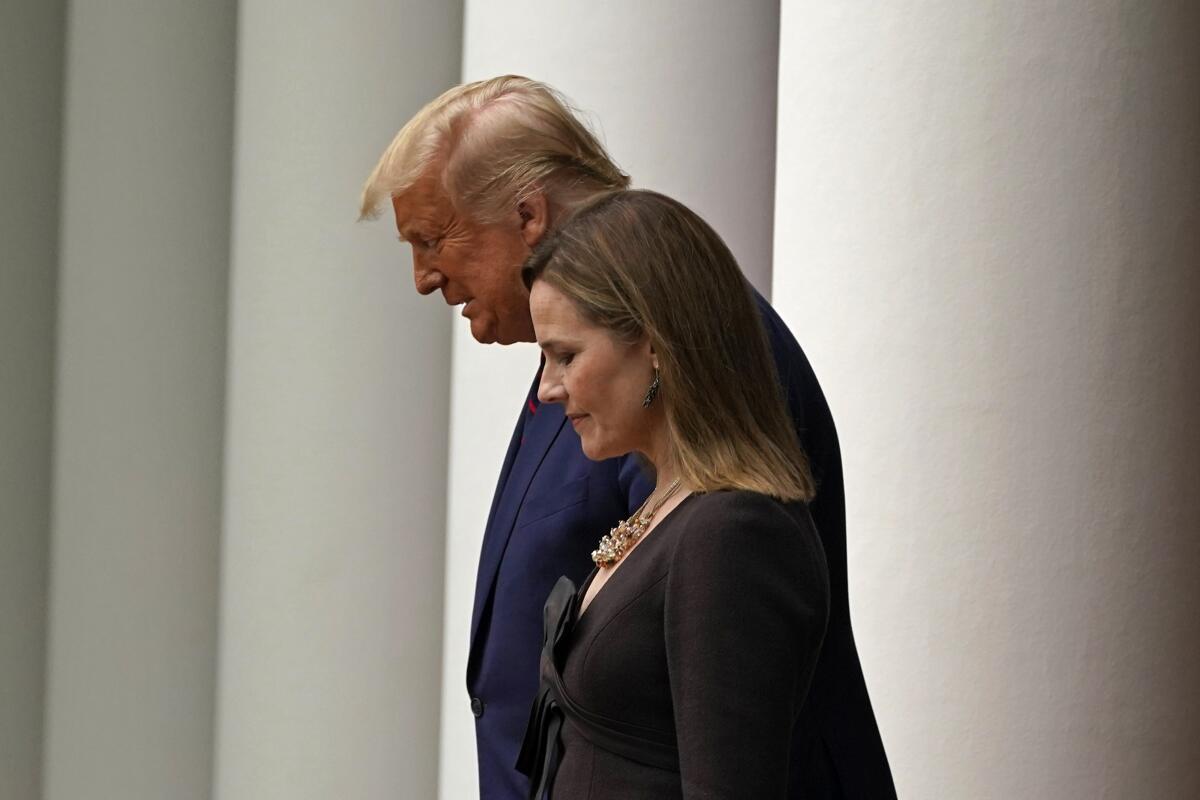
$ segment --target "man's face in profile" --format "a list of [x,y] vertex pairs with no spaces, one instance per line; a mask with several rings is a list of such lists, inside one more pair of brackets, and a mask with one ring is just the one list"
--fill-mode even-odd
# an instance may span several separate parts
[[463,305],[462,315],[470,321],[472,335],[478,342],[506,344],[535,340],[528,305],[528,293],[520,279],[520,270],[530,251],[521,236],[522,220],[516,209],[499,223],[481,224],[468,219],[454,207],[440,181],[440,169],[435,165],[407,191],[391,198],[399,237],[411,244],[415,287],[423,296],[439,290],[448,305]]

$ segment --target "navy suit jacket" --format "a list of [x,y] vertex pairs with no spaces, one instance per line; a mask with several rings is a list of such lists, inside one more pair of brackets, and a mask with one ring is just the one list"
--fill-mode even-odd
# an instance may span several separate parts
[[[528,795],[528,780],[514,768],[538,685],[543,604],[558,578],[565,574],[580,586],[593,567],[589,556],[603,534],[638,507],[653,487],[632,455],[593,463],[585,457],[573,427],[566,424],[562,406],[536,403],[540,367],[522,407],[502,468],[484,536],[475,590],[467,680],[476,727],[481,799],[523,800]],[[866,689],[850,625],[847,590],[844,494],[840,450],[832,416],[807,359],[784,323],[766,301],[754,291],[776,363],[777,376],[819,488],[809,508],[827,554],[831,595],[829,624],[808,697],[794,732],[791,766],[792,798],[894,798],[892,779]]]

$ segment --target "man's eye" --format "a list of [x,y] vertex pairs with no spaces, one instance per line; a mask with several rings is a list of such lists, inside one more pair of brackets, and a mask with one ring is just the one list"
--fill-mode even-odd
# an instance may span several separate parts
[[569,353],[566,353],[559,355],[558,360],[559,364],[565,366],[570,364],[574,357],[574,354]]

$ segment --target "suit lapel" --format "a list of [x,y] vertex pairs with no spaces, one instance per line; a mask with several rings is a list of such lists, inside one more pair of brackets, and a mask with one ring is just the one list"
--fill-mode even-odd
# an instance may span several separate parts
[[[483,611],[492,592],[501,560],[509,542],[518,513],[535,475],[565,423],[565,418],[561,406],[544,404],[539,406],[535,414],[529,415],[524,409],[510,445],[500,477],[485,532],[476,583],[470,641],[473,649]],[[533,383],[536,388],[541,376],[540,367]]]

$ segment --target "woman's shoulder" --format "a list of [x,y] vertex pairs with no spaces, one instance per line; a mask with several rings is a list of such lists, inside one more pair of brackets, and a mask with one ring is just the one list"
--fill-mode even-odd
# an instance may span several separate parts
[[683,511],[677,546],[693,550],[710,550],[717,554],[730,548],[739,549],[750,543],[756,544],[755,550],[760,554],[781,548],[786,550],[811,548],[818,540],[806,503],[782,501],[764,494],[743,490],[720,490],[695,495],[679,510]]
[[721,490],[693,496],[680,510],[686,510],[671,550],[667,592],[682,591],[691,594],[702,588],[705,593],[742,592],[775,584],[792,586],[798,591],[822,592],[827,583],[827,567],[823,549],[804,502],[784,502],[761,493],[739,490]]
[[812,528],[812,524],[806,504],[801,501],[783,501],[765,494],[746,490],[729,489],[709,492],[693,495],[687,507],[688,521],[694,525],[720,530],[735,529],[748,525],[773,529],[795,530]]

